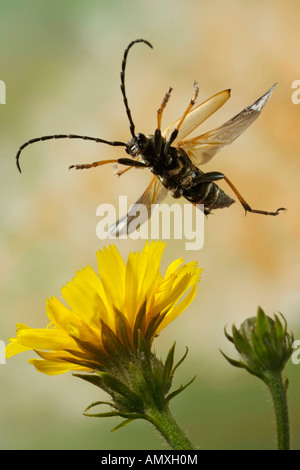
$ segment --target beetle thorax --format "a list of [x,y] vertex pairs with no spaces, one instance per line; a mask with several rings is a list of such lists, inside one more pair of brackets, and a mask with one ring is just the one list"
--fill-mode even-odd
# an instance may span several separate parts
[[149,164],[146,166],[152,166],[155,160],[154,140],[153,136],[146,136],[143,134],[136,134],[133,138],[126,143],[126,151],[132,158],[136,158],[139,156],[144,163]]

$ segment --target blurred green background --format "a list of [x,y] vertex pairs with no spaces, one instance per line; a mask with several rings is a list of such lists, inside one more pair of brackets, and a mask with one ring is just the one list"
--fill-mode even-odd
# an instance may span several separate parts
[[[185,251],[184,241],[170,240],[164,254],[162,270],[174,259],[197,260],[204,269],[196,299],[186,312],[161,333],[154,344],[158,355],[163,358],[175,339],[177,344],[177,358],[189,347],[189,355],[177,374],[175,385],[186,382],[196,373],[198,379],[170,405],[176,418],[195,444],[203,449],[274,449],[276,445],[274,418],[268,393],[257,379],[229,366],[219,352],[219,348],[234,357],[233,350],[222,329],[255,314],[259,304],[268,314],[280,311],[285,315],[296,338],[300,337],[299,260],[299,195],[300,148],[299,129],[300,107],[291,103],[292,82],[300,78],[299,24],[300,6],[298,1],[195,0],[81,1],[0,0],[0,79],[6,83],[6,105],[0,105],[0,194],[1,246],[0,339],[6,343],[15,333],[15,323],[22,322],[33,327],[46,327],[45,298],[60,294],[60,287],[73,277],[75,271],[88,264],[96,268],[96,250],[109,243],[96,239],[96,207],[103,202],[117,203],[119,195],[127,194],[130,204],[138,198],[150,178],[148,172],[131,172],[117,180],[110,166],[84,172],[68,172],[68,165],[122,156],[122,150],[83,141],[52,141],[27,147],[22,157],[22,175],[18,174],[14,157],[19,146],[30,138],[56,133],[74,133],[127,141],[130,136],[119,87],[119,75],[123,51],[131,40],[142,37],[153,43],[154,51],[140,44],[130,53],[127,70],[127,93],[137,132],[153,133],[156,123],[156,111],[169,85],[175,89],[163,117],[163,128],[178,118],[191,98],[193,80],[198,80],[200,88],[199,102],[226,88],[232,88],[232,97],[226,105],[202,127],[202,132],[221,124],[251,103],[278,81],[273,96],[260,117],[240,138],[205,166],[204,171],[221,170],[231,179],[252,207],[271,211],[283,206],[289,211],[275,218],[245,213],[239,204],[216,212],[205,221],[205,244],[201,251]],[[165,449],[164,442],[146,422],[136,422],[114,433],[109,432],[120,420],[93,420],[82,416],[83,408],[93,401],[107,399],[97,389],[67,374],[55,378],[38,374],[26,361],[35,353],[27,353],[13,358],[0,368],[0,449]],[[290,380],[289,395],[292,449],[300,449],[300,367],[290,363],[286,371]],[[126,259],[129,251],[143,248],[144,241],[119,240],[115,243]]]

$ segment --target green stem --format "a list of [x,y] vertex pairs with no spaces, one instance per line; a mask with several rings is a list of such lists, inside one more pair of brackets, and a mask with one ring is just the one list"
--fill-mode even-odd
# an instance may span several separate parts
[[183,431],[178,426],[170,412],[167,406],[163,410],[159,410],[156,408],[152,408],[147,410],[147,418],[157,429],[161,433],[168,443],[173,449],[180,450],[194,450],[195,448],[188,439]]
[[289,450],[289,427],[288,408],[287,403],[286,388],[282,382],[282,378],[280,373],[272,373],[274,374],[269,374],[266,380],[266,384],[268,385],[272,397],[275,410],[277,428],[278,450]]

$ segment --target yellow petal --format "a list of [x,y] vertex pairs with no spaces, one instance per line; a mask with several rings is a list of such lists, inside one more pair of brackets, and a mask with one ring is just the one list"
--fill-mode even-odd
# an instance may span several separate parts
[[184,299],[172,309],[170,311],[165,317],[161,324],[159,326],[157,330],[157,334],[158,333],[163,329],[171,322],[176,318],[190,305],[194,298],[196,294],[197,290],[197,286],[195,285],[194,285]]
[[46,311],[48,316],[50,320],[57,328],[61,328],[67,332],[68,331],[71,319],[76,322],[76,317],[74,318],[71,311],[54,296],[46,301]]
[[103,251],[99,250],[97,253],[98,267],[101,280],[107,298],[110,304],[112,314],[114,305],[121,311],[124,311],[125,282],[125,265],[123,260],[115,245],[107,247],[109,248],[103,248]]
[[142,257],[144,257],[145,269],[145,273],[141,285],[141,289],[139,293],[139,306],[143,303],[144,299],[149,297],[156,287],[157,283],[161,281],[162,277],[160,273],[160,268],[161,260],[166,244],[162,242],[158,242],[156,243],[152,242],[147,248],[142,251]]
[[164,279],[168,278],[171,274],[175,273],[179,266],[183,263],[183,259],[181,258],[179,258],[171,263],[167,269],[166,274],[165,273]]
[[34,366],[38,371],[48,375],[56,375],[64,373],[72,370],[73,372],[74,370],[81,371],[89,371],[90,369],[85,367],[79,366],[69,363],[65,363],[61,362],[51,361],[40,359],[31,359],[27,361]]
[[7,345],[5,349],[6,357],[8,359],[13,356],[19,353],[24,352],[31,349],[30,347],[27,347],[20,344],[18,338],[12,338],[11,340],[10,338],[10,343]]
[[76,344],[74,340],[68,335],[64,331],[56,329],[43,329],[41,328],[37,329],[33,329],[29,328],[31,329],[22,330],[18,332],[17,338],[20,344],[30,349],[58,350],[76,348]]
[[159,269],[162,255],[165,248],[166,244],[162,242],[151,242],[150,244],[146,243],[146,245],[142,252],[132,253],[129,254],[126,266],[125,293],[126,291],[126,315],[132,327],[135,319],[135,316],[146,299],[148,301],[148,305],[153,303],[152,298],[155,293],[156,287],[162,278]]
[[61,289],[64,298],[70,307],[74,315],[85,320],[87,322],[94,322],[107,314],[107,301],[100,280],[90,266],[77,272],[74,279]]

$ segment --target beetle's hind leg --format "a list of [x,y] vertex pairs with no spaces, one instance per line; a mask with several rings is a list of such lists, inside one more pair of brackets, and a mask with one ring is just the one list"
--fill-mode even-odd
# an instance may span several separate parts
[[233,184],[224,174],[220,172],[219,172],[214,171],[203,174],[201,177],[201,182],[213,182],[217,181],[223,178],[230,187],[234,193],[245,210],[246,214],[248,212],[260,214],[265,215],[277,216],[278,215],[280,211],[286,211],[286,209],[284,208],[280,208],[273,212],[266,211],[253,209],[250,206],[245,200],[234,185]]
[[274,212],[252,209],[232,183],[225,175],[224,179],[233,191],[242,205],[245,210],[246,214],[248,212],[260,214],[265,215],[277,216],[278,215],[280,211],[286,211],[286,208],[280,208],[278,209]]

